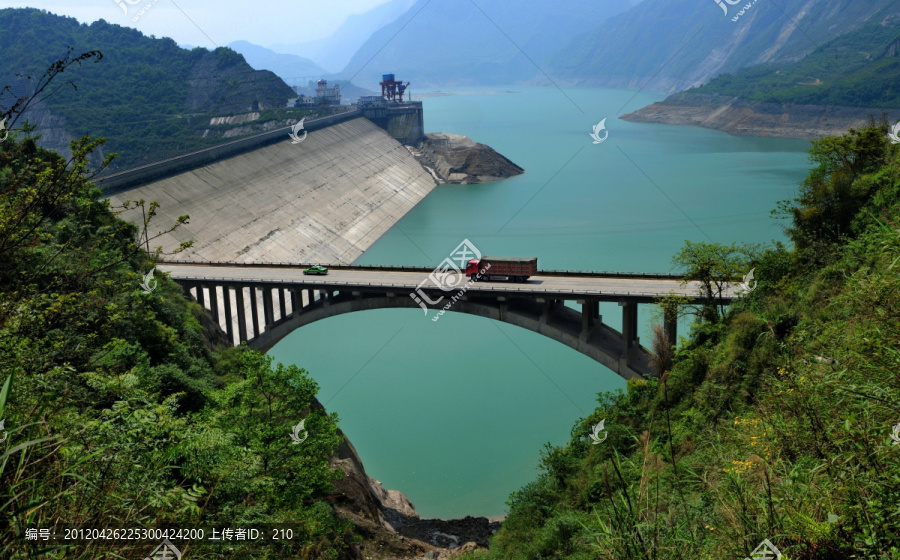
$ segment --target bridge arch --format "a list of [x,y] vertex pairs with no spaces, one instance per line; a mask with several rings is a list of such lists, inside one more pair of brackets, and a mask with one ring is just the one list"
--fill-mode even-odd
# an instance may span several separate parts
[[[289,287],[274,287],[270,285],[210,285],[181,281],[202,306],[213,312],[214,317],[228,334],[230,340],[246,341],[250,347],[266,352],[295,330],[314,322],[339,315],[369,310],[400,308],[422,310],[407,292],[370,293],[358,291],[317,291],[310,289],[299,290]],[[543,335],[582,353],[626,379],[652,376],[650,352],[639,344],[637,337],[637,302],[622,302],[624,330],[633,336],[625,336],[602,322],[596,301],[581,301],[583,312],[565,306],[563,300],[514,298],[483,298],[467,296],[454,302],[448,312],[463,313],[511,324]],[[436,310],[432,310],[427,318],[418,319],[424,323],[432,321]],[[259,324],[261,318],[265,327],[258,332],[253,326]],[[262,300],[262,314],[257,309],[256,302]],[[220,297],[224,305],[217,304]]]

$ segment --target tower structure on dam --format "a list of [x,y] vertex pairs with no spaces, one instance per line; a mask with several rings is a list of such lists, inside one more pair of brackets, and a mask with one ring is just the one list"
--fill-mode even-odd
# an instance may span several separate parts
[[382,89],[382,96],[366,96],[360,98],[357,105],[361,114],[386,131],[395,139],[406,145],[414,145],[425,139],[423,106],[421,101],[404,101],[403,96],[410,84],[396,80],[394,74],[385,74],[380,85]]

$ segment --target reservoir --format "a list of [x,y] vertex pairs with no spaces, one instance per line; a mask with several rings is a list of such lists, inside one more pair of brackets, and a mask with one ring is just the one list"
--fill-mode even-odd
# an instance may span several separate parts
[[[781,223],[769,214],[779,200],[793,198],[808,169],[808,141],[734,136],[706,129],[619,121],[617,117],[663,98],[660,94],[619,90],[506,87],[424,98],[426,131],[462,134],[490,146],[526,170],[524,175],[489,184],[438,186],[355,262],[361,264],[436,266],[466,238],[487,256],[537,257],[540,269],[674,273],[670,260],[686,240],[728,243],[762,243],[784,239]],[[572,426],[596,407],[598,393],[625,389],[625,380],[582,354],[535,333],[477,317],[448,313],[435,323],[419,309],[393,309],[341,315],[296,330],[270,351],[276,360],[305,368],[320,385],[318,399],[341,419],[340,426],[356,448],[370,476],[406,494],[422,517],[503,516],[508,495],[536,478],[543,444],[562,445],[570,439]],[[640,340],[647,347],[654,306],[639,306]],[[616,304],[600,303],[603,320],[618,330],[622,313]],[[593,143],[590,133],[603,118],[608,135],[602,143]],[[686,322],[680,323],[679,334],[687,333]]]

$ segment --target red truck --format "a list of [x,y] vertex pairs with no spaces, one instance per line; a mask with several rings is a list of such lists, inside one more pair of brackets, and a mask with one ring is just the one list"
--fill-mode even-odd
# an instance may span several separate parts
[[464,274],[473,280],[489,281],[493,280],[497,281],[524,282],[532,275],[537,274],[537,258],[491,257],[483,257],[479,259],[473,259],[469,260]]

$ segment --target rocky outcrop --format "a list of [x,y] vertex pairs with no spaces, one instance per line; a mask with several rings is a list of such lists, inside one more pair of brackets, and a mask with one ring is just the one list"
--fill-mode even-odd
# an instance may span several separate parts
[[407,146],[408,150],[434,177],[440,183],[473,184],[495,181],[524,173],[523,169],[484,144],[477,143],[465,136],[445,133],[428,133],[425,140],[414,147]]
[[[489,537],[499,529],[501,523],[482,517],[468,517],[453,520],[421,519],[409,499],[401,491],[384,489],[380,482],[368,476],[359,457],[350,441],[345,436],[331,462],[331,467],[342,469],[346,476],[335,484],[334,493],[327,498],[339,516],[353,522],[363,541],[358,550],[354,551],[355,558],[391,558],[401,560],[420,558],[445,559],[452,558],[480,547],[487,547]],[[313,408],[325,411],[319,401],[313,400]]]
[[[713,94],[677,94],[661,102],[655,103],[621,117],[625,121],[698,126],[723,131],[733,135],[809,139],[817,139],[825,136],[843,134],[850,128],[861,128],[868,125],[872,118],[880,122],[884,109],[745,101],[736,97],[729,97]],[[894,109],[888,116],[888,120],[900,118],[900,110]]]

